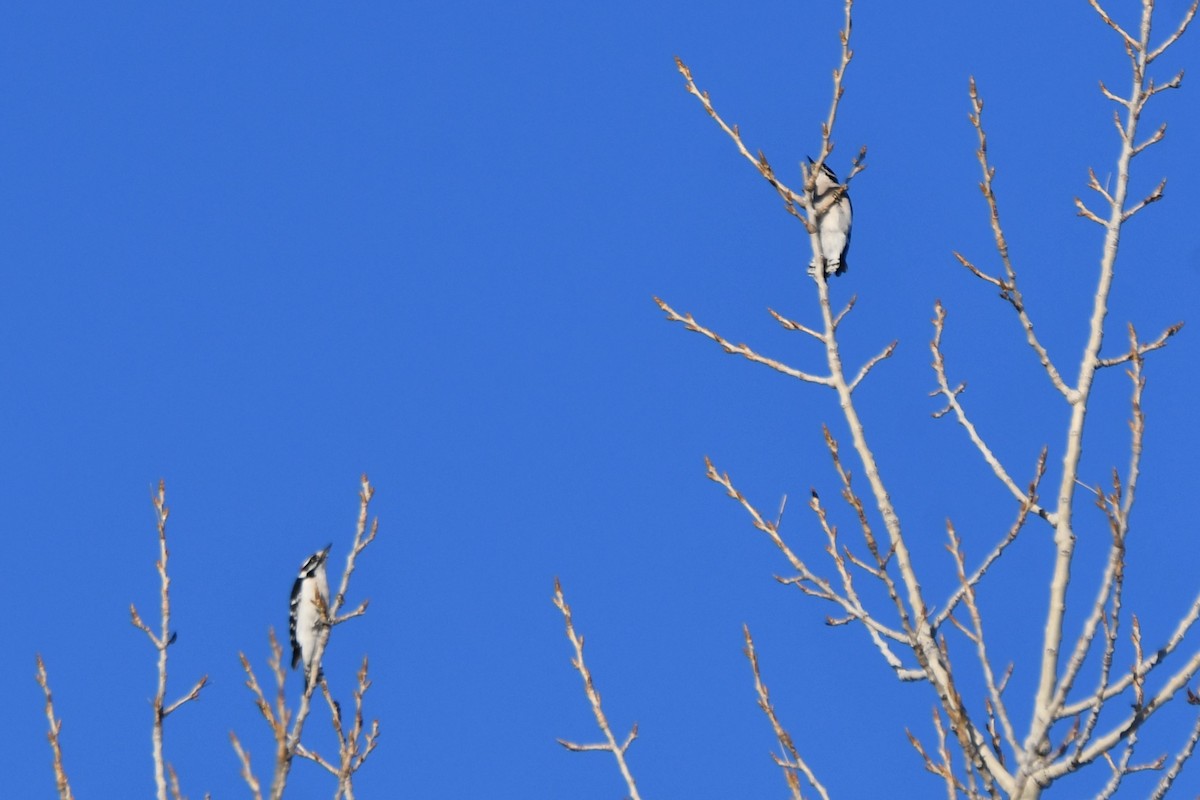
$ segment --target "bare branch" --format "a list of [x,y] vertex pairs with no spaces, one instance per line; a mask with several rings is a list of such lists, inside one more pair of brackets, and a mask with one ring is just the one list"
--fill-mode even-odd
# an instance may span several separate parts
[[806,382],[827,386],[831,385],[828,377],[812,375],[792,368],[778,361],[759,355],[744,344],[734,344],[726,340],[718,334],[702,326],[695,321],[691,314],[681,315],[656,296],[655,301],[667,316],[668,320],[682,323],[687,330],[699,333],[720,345],[727,353],[740,355],[753,362],[764,364],[782,373]]
[[[1187,740],[1174,759],[1171,767],[1162,776],[1149,800],[1162,800],[1170,789],[1181,772],[1185,763],[1190,759],[1197,743],[1200,742],[1200,715],[1198,715]],[[1188,704],[1195,705],[1200,704],[1200,698],[1189,689],[1187,693]]]
[[744,625],[743,629],[746,646],[744,651],[750,663],[754,677],[759,706],[770,721],[777,740],[790,757],[790,762],[777,760],[783,771],[795,800],[803,800],[798,781],[795,777],[795,771],[802,772],[808,782],[824,800],[829,800],[829,794],[800,755],[791,736],[780,722],[770,701],[768,688],[762,680],[753,641],[748,626]]
[[944,332],[946,312],[939,299],[935,302],[934,335],[930,345],[938,387],[934,394],[939,394],[946,400],[948,409],[953,411],[958,422],[966,431],[970,439],[994,473],[1014,497],[1023,504],[1030,503],[1030,510],[1036,515],[1048,521],[1051,525],[1055,524],[1054,515],[1039,505],[1023,490],[1015,482],[984,440],[967,415],[959,399],[960,390],[951,389],[946,372],[944,356],[941,347],[942,336]]
[[947,520],[946,524],[949,540],[948,549],[953,557],[963,598],[972,622],[972,629],[967,635],[975,645],[977,655],[984,677],[990,700],[990,708],[999,720],[1003,729],[1006,742],[1014,752],[1019,752],[1020,748],[1004,702],[999,684],[996,680],[987,651],[983,629],[982,615],[976,602],[975,585],[967,576],[965,566],[965,557],[961,542],[951,522]]
[[757,156],[751,153],[742,140],[739,129],[736,125],[731,126],[725,122],[712,105],[708,92],[700,90],[694,82],[691,71],[683,61],[677,56],[675,60],[677,68],[685,79],[687,91],[699,100],[708,114],[733,141],[741,155],[751,163],[776,191],[781,198],[788,213],[799,219],[812,231],[812,224],[796,207],[805,207],[806,201],[803,195],[794,191],[778,180],[764,155],[760,151]]
[[1106,11],[1102,8],[1096,0],[1088,0],[1088,2],[1106,24],[1120,35],[1127,47],[1136,49],[1139,43],[1108,15]]
[[200,692],[207,684],[208,680],[208,676],[206,675],[201,677],[188,693],[171,704],[163,710],[163,717],[168,716],[178,708],[187,702],[197,700]]
[[172,800],[186,800],[182,793],[177,773],[172,765],[168,762],[167,769],[169,782],[168,783],[170,793]]
[[728,495],[739,502],[750,515],[755,527],[768,535],[776,546],[785,556],[798,575],[794,578],[781,581],[795,585],[807,594],[837,604],[852,618],[862,623],[883,657],[901,680],[916,680],[924,677],[921,671],[907,669],[883,639],[909,644],[911,638],[906,634],[883,625],[866,611],[854,596],[844,596],[835,590],[828,580],[813,573],[806,564],[787,544],[780,535],[776,525],[764,519],[757,509],[734,487],[728,474],[719,473],[711,461],[706,458],[706,476],[725,488]]
[[[938,386],[936,392],[966,431],[970,440],[1017,503],[1016,521],[969,574],[963,543],[947,524],[959,584],[940,612],[927,603],[901,524],[851,395],[874,366],[891,355],[894,343],[847,378],[835,332],[851,306],[834,316],[824,273],[814,275],[823,324],[809,327],[770,312],[785,329],[801,331],[824,345],[828,373],[803,373],[727,340],[655,299],[668,318],[719,344],[723,349],[802,380],[835,390],[887,539],[877,543],[864,506],[832,446],[845,498],[857,515],[871,556],[859,556],[839,538],[838,526],[814,491],[811,503],[841,585],[814,573],[781,537],[778,522],[770,522],[706,459],[708,478],[722,485],[788,560],[796,574],[779,580],[840,608],[830,626],[860,622],[897,674],[927,678],[941,707],[934,710],[939,751],[928,753],[912,738],[928,770],[942,777],[948,797],[1037,799],[1056,779],[1103,758],[1112,774],[1100,796],[1115,794],[1126,775],[1164,767],[1165,759],[1135,761],[1141,726],[1200,673],[1200,652],[1190,654],[1168,674],[1147,678],[1173,654],[1200,615],[1199,596],[1163,647],[1144,649],[1136,617],[1132,625],[1133,664],[1114,666],[1122,631],[1125,544],[1138,483],[1145,419],[1142,409],[1143,358],[1180,330],[1174,325],[1152,342],[1142,343],[1131,328],[1129,351],[1114,357],[1100,358],[1122,225],[1165,194],[1165,180],[1141,201],[1129,202],[1131,159],[1165,138],[1166,125],[1139,139],[1138,125],[1148,99],[1181,83],[1181,74],[1159,84],[1147,74],[1147,65],[1183,34],[1200,5],[1196,0],[1174,33],[1156,50],[1149,45],[1154,0],[1143,0],[1140,26],[1134,34],[1116,22],[1097,0],[1088,0],[1103,22],[1118,34],[1129,59],[1133,89],[1123,98],[1101,83],[1101,92],[1117,104],[1112,118],[1121,143],[1114,170],[1102,182],[1090,168],[1088,205],[1076,198],[1079,214],[1105,228],[1091,315],[1076,378],[1069,384],[1041,341],[1025,305],[999,211],[982,112],[984,103],[971,80],[971,122],[977,133],[981,183],[1001,268],[993,274],[955,253],[962,267],[995,288],[1015,312],[1026,340],[1051,383],[1070,408],[1053,502],[1044,508],[1037,495],[1049,452],[1043,447],[1033,481],[1022,488],[980,435],[961,401],[965,384],[951,386],[941,345],[946,311],[938,303],[931,347]],[[1052,564],[1033,703],[1019,714],[1030,726],[1018,737],[1002,694],[1014,667],[995,673],[984,631],[978,587],[984,575],[1022,530],[1031,513],[1053,525]],[[1115,469],[1111,491],[1092,489],[1113,539],[1092,605],[1079,612],[1079,599],[1069,595],[1076,542],[1085,540],[1075,508],[1081,481],[1086,418],[1097,369],[1127,363],[1133,386],[1129,467],[1123,476]],[[680,61],[689,89],[777,190],[791,213],[804,219],[811,238],[821,211],[813,198],[814,168],[804,168],[804,191],[782,190],[763,154],[750,155],[736,127],[724,124]],[[949,622],[973,645],[983,673],[985,722],[975,723],[960,693],[946,637],[938,627]],[[770,707],[747,630],[747,647],[764,707],[784,751],[778,758],[794,797],[800,797],[799,760],[791,740]],[[851,2],[847,2],[841,64],[834,73],[834,97],[823,132],[818,167],[833,152],[832,132],[842,92],[842,76],[852,55],[849,47]],[[863,573],[881,582],[895,607],[902,631],[886,625],[864,603],[855,580]],[[1085,660],[1099,680],[1074,700]],[[906,669],[892,647],[902,640],[921,669]],[[1083,622],[1073,641],[1064,634],[1068,606]],[[1200,740],[1200,723],[1176,759],[1180,767]],[[955,769],[947,742],[956,740],[964,761]],[[613,751],[611,735],[609,744],[575,746]],[[859,157],[850,176],[862,169]]]
[[261,787],[259,782],[254,775],[252,770],[249,751],[245,750],[242,746],[235,733],[230,731],[230,740],[235,751],[242,766],[241,774],[250,789],[255,800],[262,800]]
[[364,600],[357,609],[341,617],[338,613],[343,605],[351,576],[355,570],[357,557],[374,541],[378,530],[378,518],[373,521],[368,532],[367,526],[369,505],[374,493],[374,489],[369,482],[367,475],[363,474],[360,479],[360,509],[354,538],[340,582],[338,590],[329,609],[330,625],[336,625],[349,619],[364,614],[369,600]]
[[600,696],[594,685],[592,676],[585,663],[583,653],[583,637],[576,634],[573,623],[571,610],[565,599],[560,582],[556,577],[553,602],[563,615],[565,623],[567,636],[573,646],[575,655],[571,662],[583,679],[585,691],[598,725],[606,740],[604,744],[581,745],[559,739],[559,743],[571,751],[588,751],[597,750],[611,752],[616,760],[629,791],[631,800],[640,800],[635,781],[626,760],[626,752],[637,736],[637,723],[634,724],[629,735],[623,744],[618,744],[602,708]]
[[[840,101],[844,93],[843,80],[848,66],[853,57],[853,52],[849,47],[852,29],[852,14],[853,0],[846,0],[844,7],[844,27],[839,33],[841,48],[841,56],[839,64],[833,72],[833,90],[829,112],[821,127],[822,139],[819,156],[814,162],[813,169],[809,170],[810,176],[819,170],[833,150],[834,144],[831,138],[837,116]],[[864,147],[855,161],[854,166],[847,178],[847,183],[861,170],[866,148]],[[806,182],[806,195],[812,197],[811,176]],[[830,202],[836,202],[836,197]]]
[[937,629],[948,619],[962,599],[965,592],[965,587],[974,588],[982,579],[990,567],[1004,552],[1015,539],[1024,526],[1034,498],[1037,496],[1037,489],[1045,472],[1047,449],[1043,447],[1035,471],[1035,476],[1030,484],[1027,497],[1028,501],[1023,503],[1019,509],[1017,518],[1004,537],[993,548],[967,580],[965,586],[961,585],[949,598],[943,610],[934,618],[933,625]]
[[[842,496],[855,512],[865,543],[875,562],[876,569],[870,572],[881,581],[892,603],[905,634],[910,644],[915,634],[915,629],[907,609],[896,584],[889,573],[889,564],[895,549],[890,548],[885,552],[881,551],[877,538],[868,518],[862,501],[853,488],[851,474],[844,466],[840,456],[840,446],[827,427],[823,424],[822,432],[835,469],[843,486]],[[924,677],[920,670],[912,670],[911,673],[919,673]],[[814,495],[814,503],[818,500]]]
[[[1160,126],[1147,140],[1133,148],[1133,155],[1136,156],[1149,147],[1160,142],[1164,137],[1167,129],[1167,125],[1164,121]],[[1165,178],[1159,188],[1159,193],[1161,197],[1161,190],[1165,185]]]
[[1170,338],[1179,332],[1184,326],[1184,322],[1178,322],[1168,328],[1156,339],[1152,342],[1139,344],[1136,349],[1114,358],[1100,359],[1096,365],[1101,368],[1114,366],[1128,362],[1135,357],[1139,357],[1165,346]]
[[1099,83],[1099,87],[1103,95],[1108,99],[1126,108],[1130,105],[1127,99],[1119,96],[1109,90],[1102,80]]
[[[1150,52],[1146,56],[1146,63],[1150,64],[1160,56],[1182,36],[1196,16],[1197,10],[1200,5],[1200,0],[1195,0],[1185,14],[1184,18],[1171,35],[1157,48]],[[1182,73],[1174,81],[1177,85],[1182,76]]]
[[1076,197],[1074,202],[1079,211],[1078,216],[1084,217],[1102,226],[1107,226],[1107,221],[1098,216],[1087,207],[1080,198]]
[[160,631],[157,635],[141,618],[133,604],[130,608],[132,624],[146,634],[157,651],[157,688],[152,704],[153,711],[152,732],[152,752],[158,800],[167,800],[168,794],[167,768],[163,747],[163,724],[166,717],[185,703],[199,699],[200,692],[207,684],[207,676],[203,676],[193,687],[189,693],[168,706],[165,702],[168,674],[168,649],[176,640],[176,634],[171,632],[170,579],[168,572],[169,551],[167,546],[166,531],[169,509],[165,502],[165,482],[160,480],[152,500],[155,510],[159,549],[159,556],[156,567],[160,580]]
[[[1122,221],[1126,221],[1140,211],[1146,206],[1163,198],[1163,193],[1166,183],[1165,177],[1152,193],[1141,201],[1126,209],[1122,215]],[[1149,141],[1147,144],[1153,143]]]
[[1088,187],[1100,194],[1104,198],[1107,203],[1111,204],[1113,199],[1106,187],[1101,185],[1093,169],[1089,166],[1088,171],[1089,178]]
[[[1081,701],[1062,707],[1058,714],[1058,719],[1068,718],[1084,712],[1120,694],[1130,687],[1135,679],[1146,675],[1163,663],[1166,658],[1173,654],[1200,617],[1200,595],[1196,596],[1186,614],[1180,620],[1168,641],[1147,658],[1136,672],[1127,673],[1121,678],[1115,681],[1101,693],[1088,697]],[[1193,669],[1192,662],[1200,663],[1199,657],[1193,657],[1192,661],[1182,667],[1176,674],[1176,680],[1184,677],[1184,684],[1190,675],[1189,670]]]
[[299,742],[296,747],[296,755],[318,764],[338,779],[338,790],[335,797],[353,799],[353,777],[377,745],[379,732],[378,721],[374,721],[369,731],[364,730],[363,699],[371,684],[368,678],[368,662],[365,656],[357,676],[357,685],[354,691],[354,717],[348,730],[345,724],[340,705],[333,697],[326,681],[321,681],[322,694],[330,710],[332,727],[338,743],[338,758],[336,763],[327,760],[318,753]]
[[852,393],[875,365],[891,356],[894,352],[898,344],[898,340],[893,340],[885,349],[873,357],[865,363],[856,376],[850,383],[849,389]]
[[65,771],[59,739],[62,727],[62,721],[55,716],[53,701],[46,669],[41,655],[37,654],[36,658],[37,668],[36,679],[44,694],[45,700],[45,711],[49,727],[47,736],[52,752],[54,773],[59,800],[73,800],[73,794]]
[[987,152],[987,137],[982,121],[983,100],[972,77],[969,83],[969,93],[972,105],[972,114],[968,117],[976,130],[979,143],[977,157],[981,167],[983,179],[980,188],[987,202],[995,244],[1005,270],[1006,280],[1002,281],[986,276],[974,267],[964,258],[959,256],[960,262],[978,276],[999,287],[1003,298],[1007,300],[1017,313],[1028,343],[1038,356],[1039,360],[1055,388],[1070,401],[1073,395],[1036,335],[1033,323],[1026,310],[1022,296],[1017,286],[1017,276],[1009,255],[1009,247],[1000,220],[997,200],[993,187],[995,168],[989,164]]
[[[856,294],[850,297],[845,306],[839,313],[835,315],[832,322],[831,328],[834,332],[839,328],[843,320],[850,312],[854,308],[857,298]],[[824,334],[817,337],[824,343],[826,340]]]
[[936,706],[933,710],[933,720],[938,742],[938,753],[940,761],[936,762],[931,758],[914,734],[906,728],[906,735],[909,741],[923,761],[927,771],[942,778],[945,784],[947,800],[956,800],[960,792],[970,797],[977,796],[972,792],[956,777],[951,763],[950,754],[947,744],[946,732]]
[[768,311],[786,330],[799,331],[811,336],[819,341],[823,342],[824,338],[822,334],[797,322],[784,317],[768,307]]

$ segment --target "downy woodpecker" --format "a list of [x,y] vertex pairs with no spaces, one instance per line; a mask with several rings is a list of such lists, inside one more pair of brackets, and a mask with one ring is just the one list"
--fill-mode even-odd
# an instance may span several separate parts
[[331,545],[311,556],[302,564],[291,591],[289,628],[292,647],[292,669],[302,662],[307,685],[309,669],[319,635],[319,623],[322,615],[317,606],[316,597],[320,596],[327,613],[329,605],[329,591],[326,573],[326,562]]
[[[839,198],[823,213],[818,212],[840,186],[836,174],[824,162],[815,177],[813,213],[816,217],[821,254],[814,257],[809,269],[810,274],[817,274],[823,258],[825,276],[840,275],[847,270],[846,258],[851,236],[852,208],[848,192],[843,190]],[[810,167],[815,164],[812,159],[808,158]]]

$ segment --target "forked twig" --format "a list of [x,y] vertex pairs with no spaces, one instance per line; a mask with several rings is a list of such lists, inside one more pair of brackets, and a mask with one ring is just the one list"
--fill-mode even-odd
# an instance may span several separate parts
[[165,703],[167,684],[168,648],[176,642],[177,634],[171,631],[170,580],[168,569],[169,554],[166,537],[166,524],[170,512],[165,502],[165,482],[160,480],[156,492],[152,497],[156,515],[156,523],[159,546],[159,558],[155,566],[160,578],[160,606],[161,622],[160,631],[157,635],[140,617],[134,605],[130,604],[131,623],[146,634],[158,653],[157,664],[157,688],[152,704],[153,713],[152,730],[152,752],[158,800],[167,800],[168,794],[167,766],[164,755],[163,731],[165,718],[188,702],[198,700],[201,691],[207,684],[208,676],[204,675],[193,686],[189,692],[169,705]]
[[575,752],[590,751],[606,751],[612,753],[628,788],[631,800],[640,800],[635,781],[626,759],[627,750],[638,735],[638,725],[634,723],[629,734],[623,743],[618,743],[602,708],[600,695],[596,688],[590,671],[587,667],[583,657],[584,638],[575,631],[570,607],[566,602],[560,581],[556,578],[553,602],[563,615],[567,636],[573,647],[575,654],[572,659],[572,665],[580,674],[584,683],[585,692],[599,728],[607,742],[596,744],[579,744],[561,739],[556,740],[564,747]]
[[831,385],[829,377],[809,374],[792,368],[776,360],[760,355],[743,344],[734,344],[713,331],[697,323],[691,314],[681,315],[659,298],[655,297],[654,301],[667,316],[669,321],[682,323],[687,330],[699,333],[722,347],[727,353],[740,355],[753,362],[764,364],[782,373],[806,382],[827,386]]

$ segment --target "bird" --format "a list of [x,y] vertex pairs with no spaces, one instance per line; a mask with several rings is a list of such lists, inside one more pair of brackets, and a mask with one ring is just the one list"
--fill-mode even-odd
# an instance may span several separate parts
[[[814,256],[809,269],[810,274],[816,275],[821,268],[823,260],[825,276],[844,274],[847,269],[846,256],[851,239],[852,209],[849,193],[843,188],[837,200],[822,213],[817,211],[840,186],[837,175],[823,162],[815,177],[813,202],[814,206],[813,212],[816,216],[821,253]],[[809,166],[816,166],[812,159],[808,158]]]
[[329,590],[326,572],[326,563],[332,544],[304,560],[292,588],[290,602],[289,627],[292,650],[292,669],[303,663],[307,689],[310,668],[319,634],[319,625],[323,613],[318,607],[316,599],[319,594],[326,613],[329,607]]

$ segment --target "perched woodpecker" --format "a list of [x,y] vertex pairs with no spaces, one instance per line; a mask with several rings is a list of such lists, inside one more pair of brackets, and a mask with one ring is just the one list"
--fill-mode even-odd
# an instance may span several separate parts
[[[816,173],[813,197],[821,251],[820,256],[815,256],[810,265],[810,274],[817,274],[823,257],[825,276],[840,275],[847,270],[846,255],[851,239],[852,209],[849,193],[843,189],[838,200],[822,213],[817,212],[840,186],[836,174],[824,162]],[[808,158],[810,167],[814,165],[813,159]]]
[[326,572],[326,563],[331,544],[324,549],[310,556],[302,565],[291,591],[289,628],[292,647],[292,669],[296,668],[302,661],[307,684],[308,675],[319,633],[318,625],[321,615],[315,598],[319,595],[327,612],[329,605],[329,590]]

